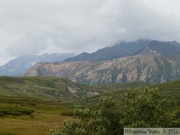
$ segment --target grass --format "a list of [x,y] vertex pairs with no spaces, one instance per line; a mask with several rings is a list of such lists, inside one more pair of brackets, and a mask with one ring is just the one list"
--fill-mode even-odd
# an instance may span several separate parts
[[46,77],[9,77],[3,76],[5,77],[0,77],[0,96],[10,96],[27,97],[31,97],[54,101],[60,101],[67,102],[81,99],[85,99],[92,96],[94,94],[101,94],[108,91],[115,91],[122,90],[130,88],[133,88],[146,85],[146,83],[142,82],[122,83],[114,83],[101,85],[93,86],[88,86],[80,84],[75,83],[69,80],[64,78]]
[[64,119],[67,119],[68,117],[56,115],[50,114],[36,114],[35,113],[34,118],[25,117],[11,118],[7,117],[3,118],[0,118],[0,134],[6,133],[14,135],[48,135],[49,130],[53,128],[54,128],[62,123]]
[[7,114],[0,117],[0,135],[48,135],[49,130],[58,126],[62,123],[64,119],[68,119],[72,117],[70,117],[61,115],[61,112],[71,110],[68,108],[62,107],[63,103],[52,101],[46,101],[38,99],[32,98],[12,97],[0,97],[0,110],[5,109],[11,112],[17,111],[17,112],[24,109],[25,111],[29,110],[33,110],[33,113],[30,114],[22,113],[19,115],[15,115],[12,113],[7,113]]
[[135,88],[142,86],[140,87],[145,86],[151,85],[145,82],[139,81],[135,81],[137,82],[129,82],[119,83],[115,83],[103,84],[91,86],[93,87],[101,90],[105,92],[109,92],[116,91],[126,90],[132,88],[130,89]]
[[[138,82],[130,83],[114,83],[96,86],[97,87],[103,87],[104,91],[106,91],[106,92],[100,95],[93,96],[86,99],[80,100],[77,101],[76,104],[80,104],[80,105],[85,107],[90,106],[94,106],[94,104],[98,103],[100,97],[103,96],[110,96],[114,99],[118,101],[118,100],[120,101],[123,96],[128,89],[132,89],[140,87],[149,87],[158,88],[160,91],[160,97],[163,98],[169,98],[174,100],[178,103],[177,107],[180,106],[180,80],[176,80],[178,81],[175,81],[159,84],[152,85],[141,82],[137,83]],[[66,106],[70,107],[72,105],[71,103],[67,103]],[[113,91],[107,91],[107,89],[111,89]]]
[[[3,76],[5,77],[0,77],[0,96],[15,96],[41,98],[41,99],[57,101],[66,101],[82,99],[83,99],[88,97],[92,95],[90,93],[96,92],[99,90],[85,85],[78,84],[64,78],[46,77],[7,77]],[[101,91],[97,92],[100,93],[101,93]]]
[[[173,109],[180,110],[180,80],[171,82],[153,85],[148,84],[143,82],[121,83],[113,83],[101,85],[91,86],[87,86],[74,83],[66,79],[60,79],[52,77],[4,77],[0,77],[0,135],[48,135],[50,129],[54,128],[62,123],[66,119],[71,119],[72,117],[62,115],[72,115],[72,111],[75,104],[80,105],[87,107],[94,106],[99,100],[100,96],[112,96],[116,101],[121,100],[121,98],[127,90],[139,87],[146,87],[146,86],[159,88],[161,97],[164,98],[172,98],[178,102],[177,106]],[[71,93],[67,92],[68,87],[77,87],[78,93],[79,98]],[[87,91],[92,91],[96,92],[97,91],[102,94],[95,96],[87,96]],[[59,95],[55,94],[54,91],[59,92]]]

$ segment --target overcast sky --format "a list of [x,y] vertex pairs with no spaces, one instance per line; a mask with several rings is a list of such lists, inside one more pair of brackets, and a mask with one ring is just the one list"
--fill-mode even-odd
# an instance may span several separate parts
[[74,52],[79,53],[83,51],[91,52],[103,47],[112,45],[120,41],[131,41],[139,39],[175,40],[180,42],[180,0],[0,0],[0,43],[1,47],[0,52],[0,65],[17,56],[28,54],[41,54],[46,52],[51,53],[55,52],[59,53],[70,52]]

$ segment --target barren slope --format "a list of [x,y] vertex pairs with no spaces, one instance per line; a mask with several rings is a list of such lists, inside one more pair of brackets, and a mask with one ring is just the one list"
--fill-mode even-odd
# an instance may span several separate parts
[[125,57],[107,61],[93,62],[82,61],[80,62],[74,62],[52,63],[41,63],[37,64],[20,76],[49,76],[64,77],[69,79],[75,82],[86,84],[99,84],[113,82],[129,82],[141,80],[142,81],[153,83],[158,83],[175,80],[180,79],[180,64],[176,61],[174,61],[160,57],[156,56],[150,56],[144,55],[146,56],[137,56]]

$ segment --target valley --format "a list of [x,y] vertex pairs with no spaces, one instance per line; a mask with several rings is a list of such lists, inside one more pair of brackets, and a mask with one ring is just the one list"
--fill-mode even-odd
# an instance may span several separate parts
[[[142,82],[137,82],[113,83],[100,85],[96,85],[90,86],[79,84],[74,83],[71,81],[63,78],[47,77],[0,77],[0,85],[1,83],[0,92],[0,134],[9,135],[17,135],[21,134],[34,135],[48,135],[49,129],[54,129],[58,126],[62,124],[65,119],[72,119],[72,113],[75,105],[79,105],[83,107],[92,107],[97,104],[100,97],[105,96],[111,96],[116,101],[120,102],[126,91],[130,89],[135,89],[141,87],[158,88],[162,99],[164,98],[173,99],[177,101],[176,107],[171,108],[171,110],[179,110],[180,106],[180,82],[176,81],[154,85]],[[53,93],[61,93],[61,95],[55,94]]]
[[139,135],[139,131],[144,135],[144,128],[154,135],[155,131],[148,128],[159,128],[163,133],[158,132],[158,134],[162,134],[170,128],[169,131],[180,132],[180,7],[180,1],[176,0],[156,0],[152,1],[144,0],[102,0],[98,1],[86,0],[10,0],[0,0],[0,43],[1,47],[0,52],[0,135],[125,135],[126,131],[130,135]]
[[[153,127],[153,120],[149,119],[149,115],[161,121],[156,126],[158,127],[164,124],[176,127],[179,125],[180,95],[180,43],[173,41],[139,40],[132,42],[121,42],[113,46],[100,49],[92,53],[85,52],[75,56],[70,56],[74,54],[46,54],[38,56],[21,56],[0,67],[0,72],[4,75],[10,76],[0,76],[0,135],[18,135],[22,134],[31,135],[48,135],[51,130],[51,135],[55,132],[59,132],[59,127],[70,119],[70,126],[74,121],[77,125],[81,123],[91,124],[91,119],[98,123],[103,127],[97,120],[105,116],[99,117],[95,119],[91,111],[96,112],[102,112],[110,113],[110,117],[117,122],[112,110],[117,111],[118,117],[124,116],[119,120],[117,124],[121,122],[123,126],[130,126],[127,124],[141,124],[146,127],[150,122]],[[127,108],[137,109],[136,104],[140,110],[136,114],[144,120],[144,124],[134,117],[134,121],[128,118],[126,113],[132,113],[131,116],[134,116],[134,111]],[[163,117],[173,121],[165,123],[160,119],[161,113],[164,113]],[[97,107],[105,98],[104,103],[108,105],[108,109],[102,110],[106,106]],[[126,98],[128,92],[132,96]],[[118,105],[113,109],[114,102]],[[130,103],[126,107],[126,101]],[[84,121],[84,118],[90,121]],[[75,113],[79,113],[77,117]],[[68,127],[63,130],[65,132]],[[162,107],[157,107],[158,104]],[[143,111],[146,107],[146,112]],[[141,115],[141,110],[144,115]],[[133,100],[130,99],[135,96]],[[128,119],[123,120],[124,117]],[[169,102],[163,102],[167,100]],[[155,115],[157,113],[158,117]],[[68,124],[63,126],[68,126]]]

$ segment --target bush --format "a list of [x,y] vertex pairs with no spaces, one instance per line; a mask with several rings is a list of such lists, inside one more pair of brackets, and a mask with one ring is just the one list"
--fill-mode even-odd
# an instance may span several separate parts
[[61,115],[66,116],[74,116],[74,111],[68,110],[67,111],[63,111],[61,114]]
[[179,127],[179,122],[176,117],[179,117],[179,113],[174,114],[169,108],[173,105],[170,100],[164,99],[159,99],[159,90],[152,88],[141,88],[133,90],[128,90],[123,98],[119,104],[110,97],[102,97],[96,107],[92,109],[86,108],[79,108],[75,109],[74,114],[75,116],[73,120],[64,121],[61,127],[50,131],[50,135],[107,135],[123,135],[123,127],[148,127],[146,128],[155,127]]
[[167,109],[171,107],[173,102],[169,100],[165,99],[160,99],[159,93],[158,89],[151,88],[146,87],[146,88],[137,89],[129,91],[125,94],[125,96],[121,105],[121,110],[123,110],[121,114],[121,124],[125,125],[127,127],[168,127],[171,122],[173,117],[174,117],[174,113],[170,112],[170,109]]
[[14,116],[27,115],[31,115],[34,111],[35,110],[31,110],[19,108],[0,108],[0,117],[1,117],[9,115]]

